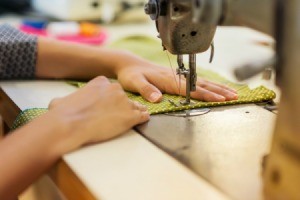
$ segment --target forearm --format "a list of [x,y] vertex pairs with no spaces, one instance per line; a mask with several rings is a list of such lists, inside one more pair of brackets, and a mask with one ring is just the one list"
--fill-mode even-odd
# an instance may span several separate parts
[[63,135],[63,129],[59,122],[50,113],[40,117],[31,123],[14,132],[6,138],[0,143],[0,159],[1,157],[0,170],[1,177],[0,180],[0,199],[13,199],[40,176],[48,170],[50,166],[54,164],[61,156],[62,152],[59,148],[57,148],[60,141],[60,135]]
[[38,45],[38,55],[36,69],[36,76],[40,78],[62,78],[69,79],[67,78],[78,79],[90,79],[95,77],[101,75],[112,78],[115,78],[116,74],[116,67],[121,63],[123,58],[125,58],[126,53],[122,51],[111,50],[104,48],[100,48],[64,42],[43,38],[39,38]]

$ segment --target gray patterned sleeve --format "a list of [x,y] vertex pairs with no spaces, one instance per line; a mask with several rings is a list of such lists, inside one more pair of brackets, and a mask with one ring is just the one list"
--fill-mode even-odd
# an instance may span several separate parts
[[37,37],[25,34],[10,26],[6,24],[0,26],[0,80],[15,79],[31,79],[35,77],[35,68],[37,56]]

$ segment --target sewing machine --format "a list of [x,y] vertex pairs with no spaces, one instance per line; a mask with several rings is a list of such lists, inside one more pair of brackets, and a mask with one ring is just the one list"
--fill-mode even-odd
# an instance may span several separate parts
[[[299,187],[300,183],[300,138],[299,134],[300,126],[300,108],[299,104],[300,98],[300,91],[298,88],[300,84],[300,59],[299,55],[300,49],[300,15],[299,11],[300,7],[300,1],[296,0],[283,1],[281,0],[238,0],[149,0],[145,7],[146,13],[150,15],[151,19],[155,20],[158,32],[164,49],[178,56],[178,74],[186,76],[186,100],[182,104],[190,104],[190,92],[194,91],[197,77],[196,70],[196,54],[206,51],[213,44],[213,40],[217,25],[245,25],[266,33],[272,36],[276,39],[276,55],[258,65],[250,64],[237,69],[236,71],[238,78],[243,79],[263,70],[270,65],[275,65],[276,75],[276,82],[282,91],[282,96],[279,107],[279,113],[275,127],[274,136],[271,152],[263,164],[264,196],[267,199],[300,199]],[[186,54],[189,55],[189,69],[184,68],[182,56]]]

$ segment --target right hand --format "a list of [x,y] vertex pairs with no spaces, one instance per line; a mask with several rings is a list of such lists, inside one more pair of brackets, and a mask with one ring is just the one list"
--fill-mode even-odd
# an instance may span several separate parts
[[[143,59],[136,56],[130,53],[123,53],[124,54],[119,54],[119,60],[123,60],[115,67],[115,72],[117,76],[119,82],[125,90],[133,92],[139,93],[148,101],[154,103],[162,101],[162,93],[166,93],[175,95],[179,95],[186,96],[186,79],[182,76],[180,81],[179,81],[179,77],[174,75],[171,70],[165,67],[155,64]],[[237,92],[235,90],[225,86],[202,79],[198,77],[196,84],[196,91],[190,93],[193,99],[210,102],[222,102],[226,101],[237,100],[238,98]],[[179,89],[179,82],[181,81],[182,84]]]
[[104,77],[97,77],[91,81],[84,87],[72,94],[63,98],[53,99],[49,106],[49,114],[51,113],[58,119],[63,122],[65,131],[62,135],[60,149],[65,153],[75,149],[85,144],[103,141],[117,136],[125,132],[136,125],[148,121],[150,117],[146,107],[136,102],[131,101],[126,95],[121,86],[117,83],[110,83],[108,79]]

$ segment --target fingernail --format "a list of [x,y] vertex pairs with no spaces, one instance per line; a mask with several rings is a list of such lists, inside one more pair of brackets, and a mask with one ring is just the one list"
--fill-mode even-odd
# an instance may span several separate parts
[[231,96],[230,94],[231,99],[238,99],[238,95],[236,94],[232,94]]
[[160,99],[161,95],[160,93],[154,92],[150,95],[149,100],[152,102],[156,102]]
[[223,96],[219,95],[215,95],[215,96],[217,100],[218,101],[222,101],[222,102],[226,100],[227,99]]

